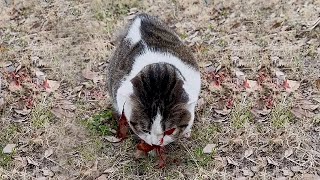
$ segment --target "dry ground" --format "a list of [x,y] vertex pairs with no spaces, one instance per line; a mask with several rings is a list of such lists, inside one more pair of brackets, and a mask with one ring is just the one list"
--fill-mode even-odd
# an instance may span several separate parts
[[[128,0],[113,1],[109,0],[30,0],[26,1],[8,0],[0,0],[0,111],[1,115],[0,128],[0,150],[9,144],[16,144],[11,153],[0,152],[0,179],[96,179],[188,179],[320,179],[320,121],[319,114],[320,26],[316,23],[320,15],[320,1],[314,0],[269,1],[207,0],[150,0],[146,1]],[[108,65],[108,58],[112,52],[114,35],[121,26],[137,11],[157,15],[178,32],[183,40],[190,46],[200,65],[203,76],[203,86],[193,134],[191,140],[182,140],[171,146],[169,155],[176,159],[177,163],[169,163],[165,170],[154,169],[155,157],[139,160],[134,160],[135,141],[132,137],[119,144],[114,144],[105,140],[105,135],[111,135],[116,127],[115,121],[110,116],[110,101],[105,90],[105,70]],[[291,93],[279,92],[272,94],[273,103],[263,118],[259,117],[250,111],[256,106],[256,100],[263,96],[260,91],[251,94],[245,91],[236,92],[225,90],[217,91],[210,86],[210,74],[221,64],[232,72],[240,70],[246,74],[248,79],[256,79],[257,72],[263,64],[272,71],[285,72],[286,78],[300,82],[299,88]],[[220,97],[232,97],[234,101],[230,109],[219,111]],[[208,144],[216,145],[211,154],[205,154],[202,149]],[[304,99],[302,104],[297,104],[298,99]]]

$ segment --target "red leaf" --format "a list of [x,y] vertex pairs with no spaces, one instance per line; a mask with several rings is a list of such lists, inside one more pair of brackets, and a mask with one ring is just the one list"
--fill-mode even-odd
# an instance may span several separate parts
[[118,138],[123,139],[127,138],[127,134],[129,129],[127,120],[124,114],[124,112],[122,112],[122,114],[119,120],[119,125],[117,135]]
[[155,146],[152,146],[148,144],[143,141],[137,145],[137,149],[138,149],[145,152],[146,153],[147,153],[155,148]]

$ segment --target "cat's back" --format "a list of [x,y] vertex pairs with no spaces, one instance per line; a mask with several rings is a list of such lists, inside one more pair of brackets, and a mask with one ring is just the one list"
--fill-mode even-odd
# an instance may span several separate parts
[[117,91],[124,81],[132,79],[136,75],[147,65],[155,63],[168,63],[174,66],[183,73],[191,73],[188,71],[198,72],[198,66],[190,51],[181,41],[174,31],[172,30],[162,22],[155,17],[144,14],[139,14],[131,21],[123,33],[119,36],[115,51],[109,63],[108,76],[108,86],[109,92],[113,99],[116,99]]

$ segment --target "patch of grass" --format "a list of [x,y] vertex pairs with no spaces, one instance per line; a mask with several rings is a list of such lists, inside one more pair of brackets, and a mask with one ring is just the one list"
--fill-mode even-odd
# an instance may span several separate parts
[[11,154],[4,154],[2,151],[2,150],[4,147],[0,145],[0,167],[6,168],[6,169],[10,168],[11,163],[12,164],[14,152]]
[[101,112],[88,119],[83,121],[83,123],[89,130],[95,134],[101,135],[102,136],[109,135],[113,134],[111,132],[111,128],[116,128],[116,124],[112,123],[109,122],[113,122],[112,117],[112,112],[111,110],[108,110]]
[[0,140],[1,144],[5,144],[9,141],[13,139],[15,137],[19,130],[18,126],[14,125],[15,124],[11,124],[9,125],[0,132]]
[[241,107],[241,105],[238,106],[237,105],[233,111],[232,110],[231,116],[233,128],[234,126],[237,129],[243,128],[246,123],[250,121],[251,118],[252,120],[252,116],[248,108],[246,107]]
[[196,159],[198,164],[203,167],[207,166],[209,163],[210,161],[211,163],[212,159],[211,157],[216,154],[216,153],[215,149],[212,153],[213,154],[208,155],[210,154],[204,154],[203,152],[203,148],[201,147],[197,147],[194,151],[194,156]]
[[283,105],[278,105],[272,110],[271,115],[271,120],[273,127],[278,128],[282,128],[286,126],[294,117],[288,108],[289,107],[281,106]]
[[53,116],[48,109],[40,104],[31,112],[31,118],[32,126],[37,129],[43,128],[48,126],[50,122],[53,118]]
[[[113,18],[116,18],[120,16],[125,15],[130,11],[130,8],[138,7],[139,3],[137,0],[130,1],[126,0],[122,0],[118,1],[113,1],[106,3],[108,4],[100,5],[96,11],[95,16],[96,19],[100,21],[108,21]],[[106,8],[101,8],[101,6],[103,6]]]

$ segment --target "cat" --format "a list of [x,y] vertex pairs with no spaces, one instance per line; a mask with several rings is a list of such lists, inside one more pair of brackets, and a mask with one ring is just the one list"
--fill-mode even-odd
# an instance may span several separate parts
[[176,140],[181,137],[190,137],[191,133],[191,129],[195,118],[195,110],[201,87],[201,81],[199,68],[191,50],[187,46],[183,44],[178,35],[171,29],[156,17],[143,13],[136,16],[127,26],[118,38],[116,42],[116,48],[109,62],[107,77],[107,83],[109,94],[112,99],[113,105],[118,115],[124,115],[128,123],[130,128],[135,134],[149,145],[164,146]]

